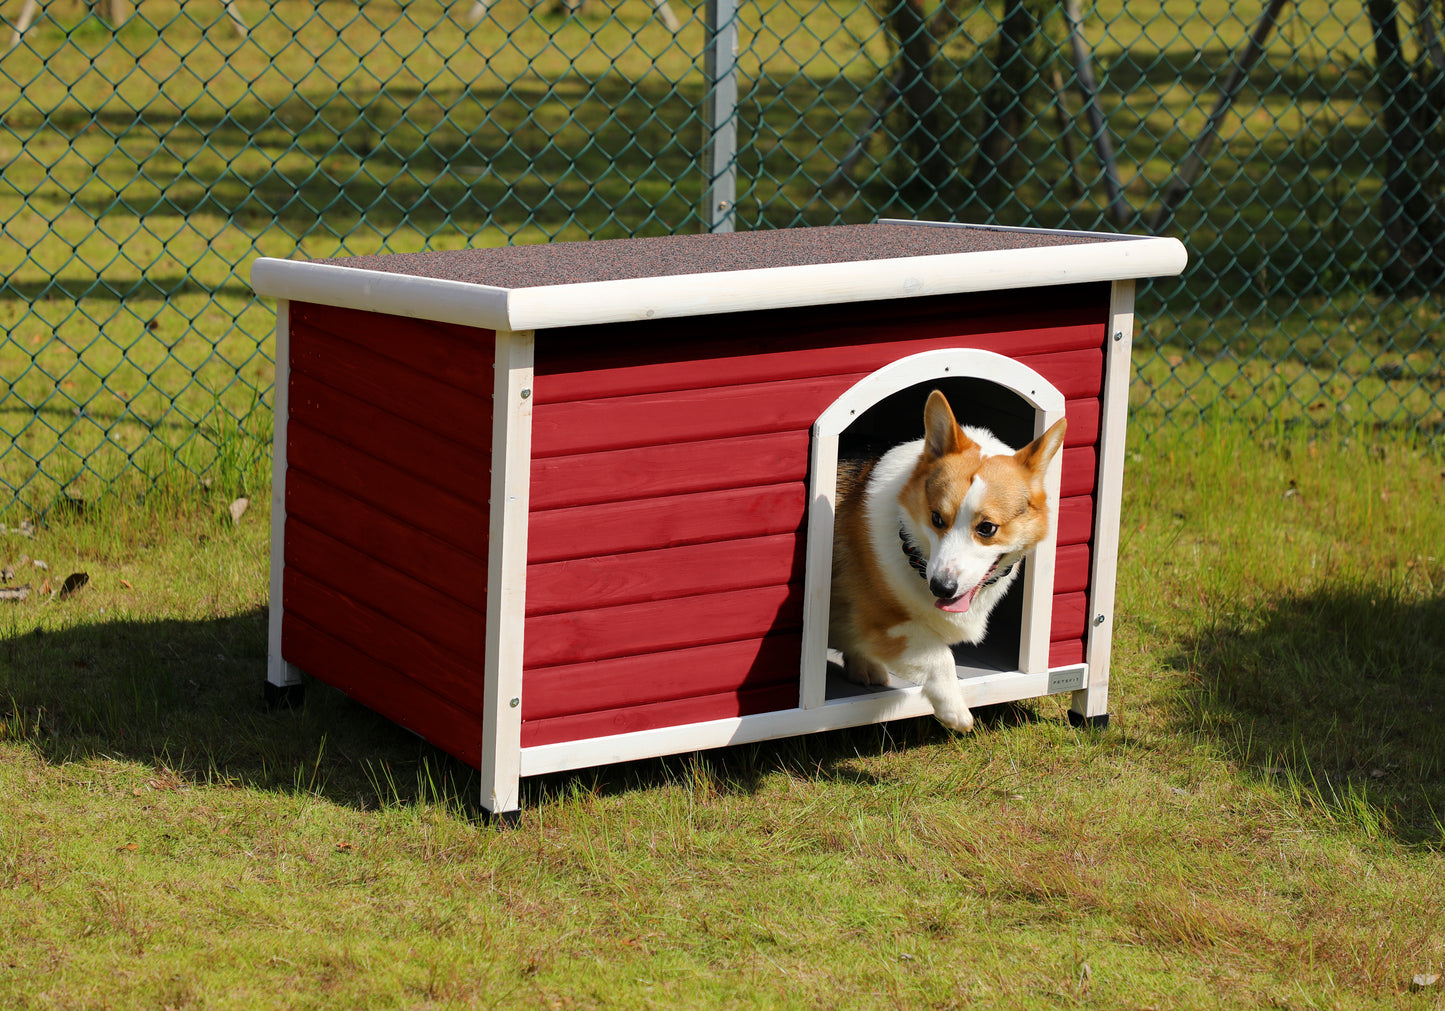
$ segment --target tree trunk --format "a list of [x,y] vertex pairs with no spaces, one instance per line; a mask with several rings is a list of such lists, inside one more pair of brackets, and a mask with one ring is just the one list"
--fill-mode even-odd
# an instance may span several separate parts
[[946,185],[952,167],[942,145],[946,109],[941,95],[931,76],[936,47],[920,0],[899,0],[890,13],[889,22],[900,48],[902,98],[908,113],[907,125],[900,140],[904,149],[912,158],[923,181],[936,190]]
[[1024,0],[1007,0],[1007,6],[991,57],[994,72],[992,81],[983,96],[983,125],[970,175],[970,183],[977,201],[992,210],[1003,202],[1011,185],[1011,175],[1026,117],[1026,92],[1036,73],[1035,63],[1028,53],[1040,27],[1037,17]]
[[[1367,0],[1367,10],[1372,27],[1378,79],[1382,94],[1382,123],[1386,136],[1384,182],[1380,198],[1380,213],[1388,249],[1383,278],[1390,289],[1397,291],[1419,291],[1433,289],[1445,279],[1445,217],[1440,206],[1440,172],[1431,145],[1437,138],[1440,113],[1439,88],[1427,88],[1407,62],[1398,27],[1396,0]],[[1425,67],[1427,80],[1438,76]]]

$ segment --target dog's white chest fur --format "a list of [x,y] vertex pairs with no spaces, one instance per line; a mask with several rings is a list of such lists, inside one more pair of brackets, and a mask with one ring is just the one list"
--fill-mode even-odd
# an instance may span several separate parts
[[[1018,566],[994,583],[979,590],[970,609],[963,613],[952,613],[938,609],[926,578],[911,565],[903,546],[899,530],[905,530],[921,548],[930,535],[916,528],[899,502],[905,484],[910,480],[925,442],[921,439],[894,447],[878,460],[864,496],[868,535],[884,577],[895,594],[908,605],[914,616],[910,624],[921,624],[948,645],[980,642],[986,633],[989,613],[1017,576]],[[1011,449],[986,430],[966,427],[963,431],[983,448],[984,456],[1013,453]],[[907,634],[902,627],[894,634]]]

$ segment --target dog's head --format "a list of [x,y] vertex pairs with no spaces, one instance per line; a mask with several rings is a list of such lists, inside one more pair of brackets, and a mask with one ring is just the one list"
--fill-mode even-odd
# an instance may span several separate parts
[[1012,453],[990,452],[973,439],[957,423],[946,397],[935,389],[926,403],[924,448],[899,500],[919,545],[926,546],[928,583],[939,608],[953,612],[968,612],[979,589],[1041,541],[1048,532],[1048,510],[1044,481],[1048,466],[1062,445],[1066,424],[1062,418],[1027,446]]

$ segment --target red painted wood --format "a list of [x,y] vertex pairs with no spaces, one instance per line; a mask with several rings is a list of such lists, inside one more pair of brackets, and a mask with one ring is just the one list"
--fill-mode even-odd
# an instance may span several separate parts
[[[358,548],[341,543],[302,522],[288,518],[285,545],[287,571],[306,575],[385,618],[387,622],[414,632],[455,655],[463,663],[480,663],[483,656],[485,615],[447,593],[435,589],[378,562]],[[329,628],[323,621],[319,627]]]
[[1072,593],[1056,594],[1053,601],[1050,640],[1055,641],[1081,637],[1085,634],[1088,624],[1088,604],[1087,593]]
[[538,458],[654,445],[660,442],[684,443],[788,431],[807,431],[826,407],[862,376],[829,377],[742,386],[704,389],[541,405],[533,413],[533,455]]
[[530,616],[597,608],[783,584],[803,579],[804,560],[801,537],[793,533],[753,539],[724,541],[531,565],[527,569],[526,614]]
[[290,318],[318,331],[328,333],[414,371],[419,372],[465,391],[491,393],[496,334],[491,330],[458,327],[405,317],[366,312],[354,309],[296,302],[291,305]]
[[806,518],[806,486],[801,482],[623,501],[532,512],[529,517],[528,560],[536,563],[725,540],[801,531]]
[[1065,448],[1086,446],[1094,448],[1099,440],[1101,408],[1099,399],[1082,399],[1067,402],[1065,410],[1068,423],[1065,439]]
[[548,720],[539,720],[522,724],[522,747],[529,747],[565,741],[589,739],[672,726],[681,726],[766,712],[795,708],[797,703],[796,685],[782,685],[755,691],[728,692],[717,695],[581,714]]
[[935,336],[893,341],[878,341],[875,334],[864,335],[869,342],[850,346],[829,342],[837,334],[812,334],[817,346],[780,351],[773,341],[759,341],[753,333],[739,339],[712,342],[710,348],[682,338],[695,357],[657,361],[626,354],[635,364],[617,366],[617,356],[588,356],[594,368],[566,359],[566,350],[554,348],[555,332],[544,333],[537,345],[536,389],[539,402],[547,404],[587,399],[781,381],[800,376],[866,374],[890,362],[926,351],[967,347],[988,350],[1018,358],[1079,351],[1097,353],[1104,340],[1104,323],[1003,329],[1015,320],[994,320],[1000,329],[957,332],[966,328],[958,321]]
[[[379,663],[402,673],[457,706],[470,712],[481,712],[483,676],[480,664],[469,664],[425,637],[346,595],[288,567],[284,580],[283,597],[286,618],[299,619]],[[292,649],[295,641],[283,626],[283,657],[330,684],[345,672],[333,662],[319,665],[304,663]]]
[[1050,667],[1058,667],[1075,664],[1082,663],[1084,656],[1084,643],[1079,638],[1050,643],[1049,661]]
[[539,510],[802,481],[807,475],[809,435],[806,430],[695,443],[669,443],[613,452],[533,459],[531,474],[531,509]]
[[1063,499],[1059,504],[1056,541],[1059,546],[1086,543],[1092,539],[1093,499],[1084,495],[1071,498]]
[[368,456],[297,421],[288,424],[288,466],[291,471],[304,471],[318,480],[393,516],[398,517],[480,558],[486,557],[489,515],[485,497],[478,501],[466,501],[431,485],[425,480]]
[[[1016,356],[1103,346],[1109,294],[1107,284],[1020,292],[961,295],[641,322],[548,330],[537,343],[537,398],[542,403],[687,389],[700,379],[704,387],[768,382],[791,377],[868,372],[905,356],[942,347],[976,347]],[[709,363],[706,372],[692,367],[695,362]]]
[[740,640],[800,630],[802,618],[802,590],[800,585],[775,586],[532,617],[526,620],[524,666],[528,669]]
[[[743,386],[715,388],[541,405],[535,409],[533,427],[533,456],[538,458],[650,446],[663,439],[674,444],[778,432],[809,430],[821,413],[849,388],[867,376],[858,374]],[[1065,404],[1070,423],[1065,445],[1092,444],[1097,429],[1098,401],[1078,398]],[[1075,435],[1076,419],[1083,432]]]
[[[304,372],[293,372],[290,380],[289,417],[350,445],[370,456],[421,477],[459,497],[476,501],[485,500],[489,493],[490,454],[335,390]],[[471,419],[491,429],[490,410],[486,419]],[[441,419],[431,419],[433,428],[443,423]]]
[[413,732],[472,767],[479,767],[483,732],[480,718],[433,691],[424,683],[358,650],[352,642],[331,636],[288,612],[283,621],[283,640],[286,657],[324,682],[342,691],[384,717]]
[[1096,347],[1085,350],[1027,356],[1021,355],[1008,355],[1038,373],[1051,383],[1068,401],[1099,396],[1102,389],[1104,362],[1103,350]]
[[490,376],[483,377],[486,385],[478,382],[479,391],[467,392],[330,334],[293,320],[291,326],[291,369],[313,377],[364,402],[380,406],[393,414],[404,417],[478,450],[489,451],[491,440]]
[[777,636],[577,664],[526,670],[522,692],[522,718],[526,721],[737,691],[789,684],[796,705],[800,672],[801,635],[783,634]]
[[1088,587],[1090,573],[1089,566],[1091,555],[1091,546],[1087,543],[1079,543],[1058,547],[1055,557],[1055,567],[1054,590],[1055,594],[1082,591]]
[[474,610],[484,613],[487,588],[487,563],[485,554],[480,558],[358,500],[345,495],[298,469],[288,474],[285,493],[288,522],[295,519],[347,545],[362,546],[366,554],[389,567],[452,597]]
[[1083,495],[1091,495],[1094,490],[1097,472],[1097,458],[1094,445],[1088,445],[1064,449],[1060,457],[1061,465],[1061,497],[1065,498]]

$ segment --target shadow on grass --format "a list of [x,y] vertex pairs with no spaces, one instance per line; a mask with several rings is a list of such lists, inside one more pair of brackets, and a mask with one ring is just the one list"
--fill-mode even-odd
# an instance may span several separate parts
[[[0,740],[22,741],[50,764],[110,758],[142,764],[190,782],[309,794],[355,809],[436,804],[479,818],[480,781],[476,771],[320,682],[308,681],[303,700],[294,708],[267,709],[262,700],[267,644],[267,612],[262,609],[200,621],[125,621],[80,625],[61,631],[26,630],[23,611],[11,612],[0,638]],[[754,794],[767,776],[783,773],[811,781],[875,785],[880,781],[857,760],[945,741],[950,733],[930,717],[543,776],[522,781],[522,806],[527,810],[573,796],[608,796],[680,785],[714,795]],[[977,712],[981,722],[1003,729],[1030,721],[1025,707],[992,707]]]
[[1388,834],[1406,842],[1445,847],[1445,596],[1406,599],[1395,588],[1360,585],[1289,596],[1208,629],[1187,643],[1172,664],[1195,676],[1183,729],[1217,739],[1233,758],[1299,794],[1306,802],[1370,833]]

